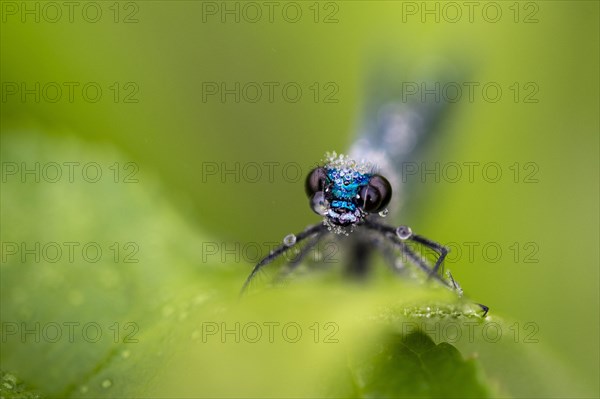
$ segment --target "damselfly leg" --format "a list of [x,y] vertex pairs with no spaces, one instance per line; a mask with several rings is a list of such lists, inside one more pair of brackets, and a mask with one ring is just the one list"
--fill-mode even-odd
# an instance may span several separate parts
[[283,244],[273,250],[256,265],[246,280],[240,293],[243,294],[247,288],[250,282],[262,268],[272,262],[283,254],[288,250],[295,247],[307,238],[312,237],[327,230],[325,226],[322,223],[310,226],[303,231],[295,235],[288,237],[294,237],[288,240],[287,236]]

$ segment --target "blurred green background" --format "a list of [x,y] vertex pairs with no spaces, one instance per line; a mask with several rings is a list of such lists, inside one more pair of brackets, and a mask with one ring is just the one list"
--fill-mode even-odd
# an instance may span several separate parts
[[[222,312],[252,266],[250,262],[212,262],[211,267],[194,264],[202,242],[270,243],[317,220],[306,204],[302,179],[284,178],[282,166],[294,161],[304,173],[329,150],[346,151],[364,99],[364,77],[372,59],[386,59],[406,67],[406,75],[418,81],[422,72],[450,65],[470,71],[468,80],[478,83],[472,102],[464,92],[446,123],[432,162],[497,162],[504,173],[498,183],[488,183],[476,172],[474,181],[427,180],[415,187],[415,195],[398,222],[441,242],[478,243],[472,260],[464,256],[449,266],[469,297],[491,306],[493,314],[538,325],[539,350],[552,356],[574,376],[564,395],[598,396],[599,331],[599,2],[512,2],[478,3],[471,9],[461,3],[364,1],[276,3],[271,17],[264,3],[216,2],[81,2],[71,11],[41,2],[2,2],[1,61],[2,99],[1,119],[3,162],[99,162],[107,175],[113,162],[137,164],[139,184],[33,184],[8,175],[2,182],[2,242],[79,240],[134,241],[140,243],[140,264],[122,267],[133,274],[98,277],[119,283],[96,286],[85,278],[89,269],[59,264],[29,265],[14,257],[2,261],[2,321],[59,319],[61,305],[46,301],[54,290],[82,285],[93,306],[85,308],[85,320],[93,319],[95,311],[108,321],[128,315],[139,321],[144,297],[159,309],[173,294],[153,295],[155,286],[173,293],[215,292],[225,298],[211,303]],[[206,84],[277,82],[273,100],[247,101],[207,94]],[[23,365],[27,349],[3,340],[2,369],[17,372],[41,392],[55,380]],[[266,166],[257,180],[205,174],[210,165],[242,166],[275,162],[274,179],[268,179]],[[288,102],[280,89],[290,81],[302,87],[302,99]],[[490,262],[481,251],[485,243],[496,243],[503,251],[497,262]],[[503,90],[497,102],[487,101],[480,87],[492,82]],[[41,369],[55,355],[42,348],[36,353]],[[97,102],[89,101],[96,86],[103,93]],[[39,95],[22,93],[23,86],[34,90],[39,81]],[[56,86],[63,88],[62,96],[54,103]],[[63,386],[46,392],[76,392]],[[167,389],[143,391],[167,395]],[[74,85],[73,98],[69,100],[68,85]],[[217,396],[217,387],[203,392]],[[525,182],[533,170],[535,181]],[[76,386],[78,376],[65,385]],[[515,182],[513,164],[520,172]],[[258,6],[263,16],[254,18]]]

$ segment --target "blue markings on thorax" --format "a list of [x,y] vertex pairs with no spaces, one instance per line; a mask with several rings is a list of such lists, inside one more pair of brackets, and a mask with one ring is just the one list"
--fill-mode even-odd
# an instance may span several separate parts
[[331,202],[331,207],[334,208],[344,208],[353,211],[356,209],[356,205],[354,203],[346,201],[335,200]]

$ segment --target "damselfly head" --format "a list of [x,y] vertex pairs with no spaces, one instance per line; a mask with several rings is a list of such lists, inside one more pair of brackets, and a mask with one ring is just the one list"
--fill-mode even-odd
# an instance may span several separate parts
[[305,189],[314,212],[325,217],[325,223],[329,225],[334,232],[347,234],[349,226],[352,232],[352,227],[361,224],[369,214],[378,213],[384,210],[390,201],[392,193],[391,185],[386,178],[376,173],[373,164],[366,162],[357,162],[343,155],[338,155],[334,152],[327,153],[323,166],[316,167],[307,176]]

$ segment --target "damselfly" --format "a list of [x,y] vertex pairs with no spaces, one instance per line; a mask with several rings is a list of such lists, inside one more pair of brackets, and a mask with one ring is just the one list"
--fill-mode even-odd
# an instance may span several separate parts
[[[306,179],[305,190],[312,210],[323,218],[322,222],[308,227],[299,233],[286,236],[282,244],[257,263],[242,288],[242,293],[261,269],[301,243],[308,241],[288,265],[288,273],[300,264],[311,249],[326,237],[333,235],[351,240],[351,254],[348,270],[359,274],[368,269],[369,252],[373,249],[381,250],[393,268],[397,269],[398,263],[387,250],[390,246],[403,254],[403,258],[424,271],[427,275],[461,294],[462,290],[449,272],[446,279],[441,272],[444,260],[450,250],[437,242],[415,233],[406,225],[392,226],[381,221],[391,212],[398,208],[392,200],[392,193],[400,189],[398,173],[402,164],[426,142],[438,121],[445,105],[442,101],[408,102],[401,92],[390,90],[390,86],[379,91],[367,108],[367,115],[372,115],[363,122],[357,139],[350,151],[350,155],[339,155],[335,152],[327,153],[321,165],[311,170]],[[412,248],[414,244],[428,248],[437,254],[436,262],[428,262]],[[486,315],[488,309],[485,305],[478,304]]]

